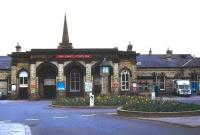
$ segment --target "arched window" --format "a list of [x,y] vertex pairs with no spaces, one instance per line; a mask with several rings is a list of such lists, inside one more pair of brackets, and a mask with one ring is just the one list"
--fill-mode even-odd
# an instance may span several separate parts
[[127,70],[122,70],[121,75],[121,91],[129,91],[130,89],[130,72]]
[[80,81],[81,83],[80,76],[80,71],[79,70],[73,69],[70,73],[70,92],[79,92],[80,90]]
[[19,75],[19,87],[28,87],[28,73],[25,71],[21,71]]

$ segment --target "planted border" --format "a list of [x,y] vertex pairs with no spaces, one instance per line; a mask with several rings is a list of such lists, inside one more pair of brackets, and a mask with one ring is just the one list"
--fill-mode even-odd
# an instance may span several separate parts
[[122,107],[118,107],[120,108],[117,108],[117,111],[118,115],[122,116],[133,117],[179,117],[194,116],[200,116],[200,110],[191,111],[187,111],[173,112],[152,112],[136,111],[131,111],[122,109]]

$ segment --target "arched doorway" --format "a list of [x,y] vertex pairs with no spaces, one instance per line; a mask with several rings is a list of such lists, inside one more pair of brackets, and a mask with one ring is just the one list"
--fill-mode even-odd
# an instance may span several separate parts
[[[92,66],[92,70],[93,82],[93,92],[95,95],[99,95],[101,93],[102,89],[102,76],[100,74],[100,65],[102,61],[99,62]],[[112,66],[109,66],[109,70],[108,83],[108,88],[110,94],[111,92],[111,77],[113,74],[113,70]]]
[[28,72],[25,70],[20,70],[18,74],[19,80],[19,89],[18,96],[20,99],[24,99],[28,98]]
[[66,96],[74,97],[77,96],[83,96],[84,94],[84,84],[83,86],[84,81],[85,71],[85,67],[81,64],[77,62],[73,62],[69,64],[65,67],[64,71],[66,78]]
[[47,99],[55,98],[56,96],[56,77],[58,73],[57,67],[54,64],[50,63],[45,63],[41,64],[38,68],[37,67],[36,74],[38,78],[39,94],[41,98],[49,98]]

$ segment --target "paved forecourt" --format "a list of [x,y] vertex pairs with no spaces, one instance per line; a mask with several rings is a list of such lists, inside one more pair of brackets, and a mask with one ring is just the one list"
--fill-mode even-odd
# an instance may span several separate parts
[[53,135],[57,134],[62,135],[70,134],[71,135],[86,135],[90,134],[97,135],[124,135],[122,134],[129,135],[160,135],[161,131],[163,135],[169,135],[173,134],[180,135],[195,135],[199,133],[200,128],[198,127],[193,128],[177,125],[160,122],[155,121],[143,120],[133,118],[125,117],[118,116],[116,113],[116,109],[84,109],[62,108],[53,108],[48,106],[52,101],[43,100],[45,101],[14,101],[10,102],[10,101],[6,102],[0,101],[0,111],[1,109],[0,121],[5,121],[14,123],[18,123],[29,126],[33,135],[45,135],[43,134]]

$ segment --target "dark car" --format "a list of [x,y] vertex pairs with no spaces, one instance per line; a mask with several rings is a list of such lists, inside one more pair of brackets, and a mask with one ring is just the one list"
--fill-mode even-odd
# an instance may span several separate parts
[[5,99],[6,97],[6,96],[1,90],[0,92],[0,99]]

